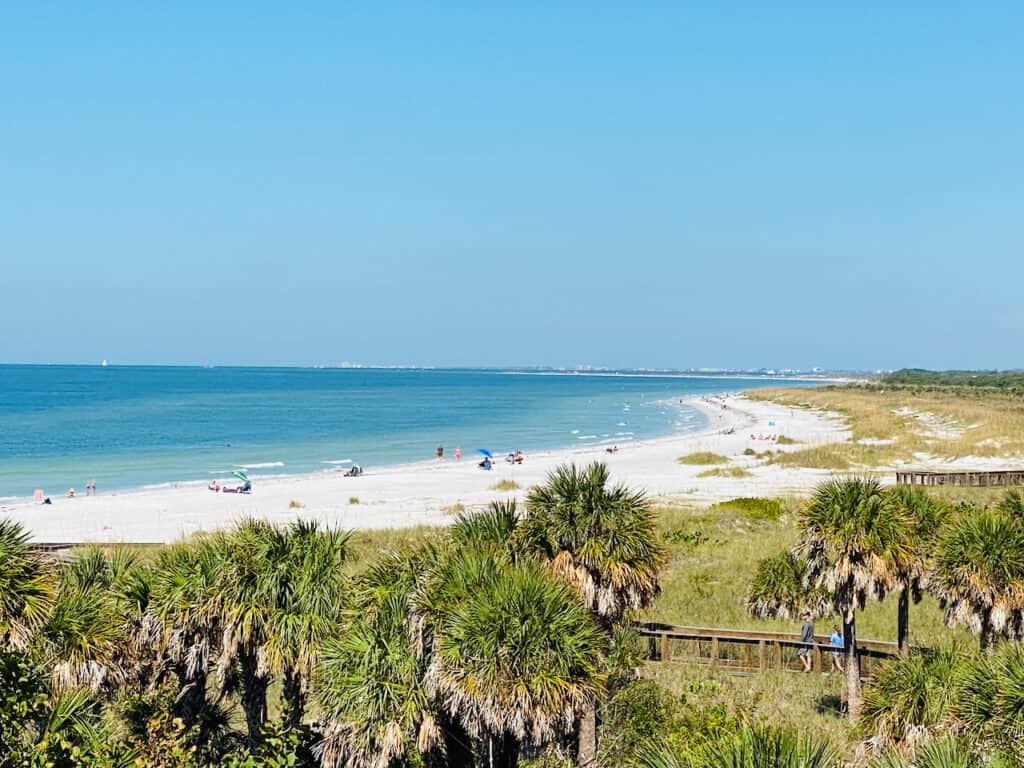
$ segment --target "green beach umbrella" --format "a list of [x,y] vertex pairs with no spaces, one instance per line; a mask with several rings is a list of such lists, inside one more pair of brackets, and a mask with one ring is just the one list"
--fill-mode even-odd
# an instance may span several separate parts
[[244,482],[248,481],[249,479],[247,472],[243,470],[237,470],[233,472],[233,475],[239,479]]

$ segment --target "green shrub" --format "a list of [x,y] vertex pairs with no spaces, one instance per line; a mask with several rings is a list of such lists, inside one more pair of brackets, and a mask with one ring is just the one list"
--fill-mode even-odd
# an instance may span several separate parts
[[750,520],[761,521],[776,521],[787,511],[779,499],[773,499],[757,497],[740,497],[711,506],[712,511],[723,511],[730,510],[738,512],[744,517]]
[[503,479],[491,487],[491,490],[500,491],[513,491],[520,488],[519,484],[513,480],[509,479]]
[[351,505],[356,505],[360,504],[360,500],[359,497],[353,496],[352,496],[348,498],[348,504]]

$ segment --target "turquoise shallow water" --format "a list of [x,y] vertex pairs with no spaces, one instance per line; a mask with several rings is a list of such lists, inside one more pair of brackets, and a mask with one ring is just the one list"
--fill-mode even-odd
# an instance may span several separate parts
[[701,429],[706,422],[699,412],[677,402],[683,397],[777,384],[769,380],[606,375],[544,375],[474,370],[424,370],[51,366],[0,366],[0,497],[30,495],[35,487],[57,494],[72,486],[82,491],[87,479],[96,479],[100,491],[184,481],[205,481],[244,466],[254,476],[312,472],[346,466],[352,460],[366,466],[431,459],[440,444],[448,456],[459,445],[467,456],[484,447],[498,453],[636,440]]

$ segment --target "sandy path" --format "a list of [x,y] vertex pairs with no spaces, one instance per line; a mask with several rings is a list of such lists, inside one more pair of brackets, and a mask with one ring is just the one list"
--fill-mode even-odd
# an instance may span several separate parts
[[[491,489],[499,480],[514,480],[523,489],[544,480],[547,473],[562,462],[607,461],[614,479],[645,490],[657,499],[707,503],[739,496],[795,494],[808,491],[827,472],[763,465],[742,451],[787,450],[769,441],[751,440],[751,435],[783,434],[801,442],[794,448],[849,439],[849,435],[838,422],[808,411],[728,395],[725,408],[696,398],[684,401],[706,413],[710,426],[703,432],[625,444],[612,456],[599,447],[532,453],[522,466],[509,466],[500,459],[491,472],[479,470],[473,457],[461,461],[425,462],[370,470],[360,478],[345,478],[338,472],[259,479],[252,495],[212,493],[199,484],[70,498],[55,497],[52,505],[39,505],[27,500],[0,505],[0,516],[16,519],[28,527],[39,542],[150,542],[171,541],[194,532],[225,526],[243,516],[261,517],[281,523],[303,516],[347,528],[379,528],[442,524],[450,521],[453,505],[478,506],[500,496],[523,496],[524,490],[502,493]],[[708,450],[731,458],[730,466],[743,466],[754,474],[747,478],[696,477],[708,467],[679,465],[678,456]],[[293,500],[303,507],[289,508]]]

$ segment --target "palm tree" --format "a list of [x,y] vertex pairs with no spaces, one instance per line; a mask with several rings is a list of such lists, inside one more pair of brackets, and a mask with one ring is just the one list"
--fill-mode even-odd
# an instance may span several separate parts
[[467,546],[485,550],[506,550],[510,547],[519,519],[516,500],[493,500],[485,510],[472,513],[461,513],[450,528],[451,539],[458,546]]
[[989,750],[1007,755],[1011,758],[1008,763],[1014,765],[1024,764],[1024,644],[1007,642],[990,653],[982,654],[970,663],[962,678],[955,708],[957,717],[964,731],[971,734],[973,741]]
[[209,707],[206,693],[210,659],[217,650],[219,623],[209,609],[215,587],[226,553],[225,538],[222,533],[179,543],[160,550],[153,568],[150,589],[149,611],[158,618],[162,631],[160,651],[176,677],[179,690],[174,712],[183,722],[186,730],[197,724]]
[[911,521],[913,529],[906,557],[896,562],[898,597],[897,624],[897,644],[900,655],[907,655],[909,648],[909,607],[911,598],[916,603],[920,602],[923,592],[925,579],[939,534],[948,517],[948,507],[918,487],[899,484],[888,491],[894,505],[903,511]]
[[425,571],[426,562],[417,554],[388,556],[359,577],[354,585],[352,602],[337,636],[325,641],[314,677],[314,693],[323,718],[325,735],[315,750],[324,768],[340,768],[344,766],[368,766],[386,768],[412,751],[428,753],[438,745],[442,733],[435,702],[423,686],[427,660],[413,650],[407,619],[410,611],[412,592]]
[[0,649],[7,648],[23,650],[28,646],[31,636],[42,624],[51,607],[55,594],[55,589],[47,563],[31,546],[30,536],[19,523],[0,519]]
[[53,606],[33,640],[34,649],[52,670],[52,687],[57,694],[82,687],[92,693],[120,684],[123,671],[119,664],[119,651],[122,639],[117,615],[110,591],[114,576],[103,551],[93,548],[82,552],[58,568],[58,588]]
[[957,697],[963,654],[955,648],[942,648],[934,650],[918,651],[885,663],[865,690],[860,722],[864,730],[871,734],[872,746],[884,748],[896,742],[902,748],[914,748],[923,741],[932,737],[949,723]]
[[757,618],[795,619],[805,610],[816,616],[827,616],[833,611],[829,596],[821,590],[808,586],[809,579],[806,560],[787,551],[760,561],[748,591],[747,600],[748,613]]
[[[580,469],[573,464],[561,466],[549,474],[546,483],[531,490],[528,496],[526,513],[516,532],[517,548],[547,563],[551,571],[576,591],[589,611],[609,633],[626,611],[647,606],[659,593],[659,575],[665,561],[665,553],[659,542],[650,505],[642,492],[634,492],[621,485],[609,486],[609,473],[606,465],[597,462]],[[588,708],[581,721],[579,731],[579,760],[585,768],[596,761],[597,733],[596,708]]]
[[863,608],[868,598],[881,599],[898,584],[896,564],[910,558],[912,522],[905,512],[893,504],[876,480],[864,478],[831,479],[819,485],[811,501],[800,513],[801,540],[795,552],[806,559],[809,585],[830,594],[835,613],[842,616],[849,717],[855,721],[859,715],[861,683],[859,661],[856,649],[856,611]]
[[1024,629],[1024,526],[1003,511],[970,509],[963,512],[955,523],[949,526],[940,540],[930,580],[932,587],[946,611],[946,621],[949,626],[965,625],[978,635],[982,650],[992,647],[998,637],[1020,638]]
[[[899,750],[891,749],[880,753],[870,764],[870,768],[981,768],[986,764],[972,749],[970,745],[952,735],[926,741],[909,757]],[[998,765],[995,761],[990,765]]]
[[272,539],[283,548],[277,559],[272,559],[278,547],[272,545],[263,590],[274,605],[265,648],[271,669],[282,674],[285,721],[294,727],[300,724],[304,716],[309,682],[325,640],[335,634],[347,591],[347,580],[342,566],[348,557],[350,533],[335,529],[320,530],[316,524],[299,520]]
[[522,744],[540,745],[570,730],[585,708],[592,706],[601,684],[601,662],[607,640],[567,586],[552,579],[540,566],[532,562],[500,563],[481,553],[458,551],[430,577],[434,584],[426,592],[445,599],[428,604],[431,633],[429,661],[425,681],[428,689],[440,697],[443,706],[486,751],[488,762],[501,768],[515,767]]
[[803,737],[792,731],[763,726],[754,728],[748,726],[711,744],[704,750],[699,763],[704,768],[838,768],[842,763],[839,753],[826,741]]

